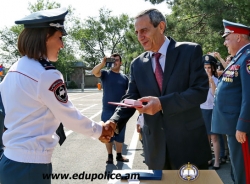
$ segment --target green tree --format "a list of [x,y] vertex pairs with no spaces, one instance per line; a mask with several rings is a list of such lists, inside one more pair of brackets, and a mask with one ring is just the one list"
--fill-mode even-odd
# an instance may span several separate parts
[[[244,7],[250,7],[250,1],[234,0],[192,0],[188,1],[184,0],[164,0],[171,7],[172,13],[166,16],[167,20],[167,34],[172,36],[178,41],[189,41],[196,42],[202,45],[203,51],[205,53],[213,51],[217,51],[221,53],[224,57],[228,54],[226,49],[223,45],[224,40],[221,36],[224,30],[222,22],[222,19],[224,19],[235,22],[239,22],[244,24],[249,25],[250,19],[249,10]],[[148,0],[153,4],[158,4],[164,1],[160,1]]]
[[17,48],[17,39],[19,34],[22,30],[23,29],[23,25],[14,25],[16,26],[13,26],[9,29],[7,28],[2,29],[4,30],[0,30],[0,36],[1,40],[0,49],[2,50],[1,57],[1,63],[12,65],[15,61],[16,62],[20,55]]
[[128,74],[130,71],[130,65],[134,58],[135,58],[143,52],[144,52],[144,50],[140,43],[138,42],[137,37],[134,30],[134,24],[131,24],[128,30],[125,32],[125,36],[121,44],[118,45],[120,51],[121,50],[122,50],[124,54],[123,55],[123,60],[127,61],[123,63],[124,67],[124,73]]
[[99,10],[99,17],[88,17],[83,23],[75,24],[72,33],[73,37],[80,42],[81,56],[89,65],[91,68],[101,61],[104,56],[113,53],[120,53],[122,57],[125,68],[125,73],[127,73],[129,69],[129,64],[131,61],[131,57],[134,51],[134,49],[137,43],[132,41],[128,39],[129,35],[131,32],[131,28],[133,24],[133,20],[127,15],[123,14],[119,16],[111,16],[111,11],[103,8]]

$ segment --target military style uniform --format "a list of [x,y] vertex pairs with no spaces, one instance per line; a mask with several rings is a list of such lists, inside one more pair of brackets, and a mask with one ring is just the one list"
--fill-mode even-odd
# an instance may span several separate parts
[[[51,159],[53,151],[59,140],[59,136],[55,133],[60,123],[63,122],[64,126],[72,130],[90,137],[99,138],[102,132],[102,125],[91,120],[80,113],[74,106],[68,98],[66,86],[61,72],[55,69],[46,58],[41,56],[40,60],[46,65],[41,66],[41,61],[36,60],[25,55],[20,58],[17,62],[12,65],[4,79],[0,85],[0,90],[5,111],[5,115],[4,123],[7,129],[3,135],[3,142],[5,146],[4,152],[0,157],[0,183],[4,184],[15,183],[32,183],[47,184],[52,183],[50,179],[47,180],[43,179],[42,174],[52,174],[52,168]],[[54,9],[35,12],[28,16],[16,22],[18,24],[24,24],[24,28],[30,28],[51,27],[62,32],[62,35],[66,35],[63,24],[64,18],[67,13],[67,9]],[[52,66],[52,70],[47,70]]]
[[[231,62],[224,71],[222,75],[220,76],[215,94],[214,107],[212,121],[212,132],[222,134],[226,134],[228,137],[228,142],[234,177],[236,179],[236,183],[248,183],[247,180],[250,179],[250,161],[249,146],[250,148],[249,140],[248,141],[242,144],[237,141],[235,135],[237,130],[247,133],[247,138],[249,139],[250,130],[250,73],[250,44],[247,44],[237,52],[235,56]],[[225,36],[229,35],[226,32],[224,35]]]

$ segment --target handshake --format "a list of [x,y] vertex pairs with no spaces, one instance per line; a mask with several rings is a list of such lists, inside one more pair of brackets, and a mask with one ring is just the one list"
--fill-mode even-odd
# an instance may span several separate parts
[[100,141],[104,143],[109,143],[111,138],[114,136],[114,133],[116,129],[116,125],[115,123],[108,120],[106,123],[102,122],[102,133],[100,137],[99,138]]

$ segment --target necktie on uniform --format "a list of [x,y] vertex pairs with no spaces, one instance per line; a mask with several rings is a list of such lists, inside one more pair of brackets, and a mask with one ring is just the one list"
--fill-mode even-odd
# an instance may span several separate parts
[[163,76],[163,72],[160,64],[159,59],[161,55],[161,53],[154,53],[155,60],[156,66],[155,71],[155,75],[160,91],[162,91]]

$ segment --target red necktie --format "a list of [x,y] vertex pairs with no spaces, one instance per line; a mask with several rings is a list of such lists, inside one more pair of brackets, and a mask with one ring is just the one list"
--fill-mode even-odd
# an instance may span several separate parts
[[161,55],[161,53],[154,53],[155,60],[156,66],[155,71],[155,75],[158,85],[160,89],[161,92],[162,90],[163,76],[163,72],[161,66],[159,62],[159,59]]

